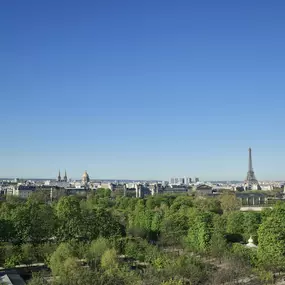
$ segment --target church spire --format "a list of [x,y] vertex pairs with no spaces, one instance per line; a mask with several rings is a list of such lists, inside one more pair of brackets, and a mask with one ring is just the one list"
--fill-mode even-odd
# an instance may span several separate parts
[[65,169],[64,181],[67,182],[67,174]]
[[59,170],[57,182],[58,180],[60,182],[61,181],[61,177],[60,170]]

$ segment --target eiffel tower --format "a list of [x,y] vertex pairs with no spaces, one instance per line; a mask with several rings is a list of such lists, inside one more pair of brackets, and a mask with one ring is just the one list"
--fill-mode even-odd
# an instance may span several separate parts
[[252,165],[252,159],[251,148],[249,148],[249,154],[248,169],[247,176],[245,180],[245,184],[247,184],[247,189],[250,190],[251,190],[253,185],[255,185],[256,190],[259,190],[260,188],[259,184],[255,176]]

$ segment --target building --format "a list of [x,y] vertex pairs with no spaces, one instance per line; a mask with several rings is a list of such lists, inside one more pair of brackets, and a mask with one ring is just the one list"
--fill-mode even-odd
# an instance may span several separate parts
[[48,180],[44,182],[44,186],[54,187],[65,188],[70,187],[70,183],[69,182],[61,181]]
[[88,174],[86,170],[85,170],[84,174],[82,176],[82,183],[83,185],[87,185],[90,181],[89,175]]
[[112,183],[100,183],[97,187],[97,188],[101,188],[110,189],[112,191],[114,191],[115,187],[116,186]]
[[18,197],[26,199],[27,198],[34,192],[36,191],[36,186],[32,185],[28,185],[18,184],[14,189],[13,194],[14,196],[18,196]]
[[12,271],[5,274],[5,272],[2,276],[0,272],[0,284],[11,285],[24,285],[26,284],[22,277],[15,271]]
[[209,185],[205,184],[200,184],[196,185],[193,189],[198,195],[209,195],[213,194],[213,187]]
[[68,181],[67,174],[66,170],[65,169],[65,174],[62,180],[60,170],[59,171],[57,179],[57,182],[67,182]]
[[188,188],[184,185],[169,185],[171,186],[167,186],[161,189],[162,192],[164,193],[175,194],[184,193],[188,192]]
[[84,188],[70,188],[72,187],[68,188],[65,189],[66,195],[72,195],[87,196],[88,191],[89,190],[83,187]]
[[249,193],[245,193],[239,192],[241,193],[236,193],[236,197],[240,200],[242,205],[250,206],[261,205],[266,204],[268,199],[266,195],[267,194],[261,193],[255,193],[253,192]]
[[169,184],[174,185],[188,185],[192,183],[192,179],[189,177],[173,177],[169,179]]

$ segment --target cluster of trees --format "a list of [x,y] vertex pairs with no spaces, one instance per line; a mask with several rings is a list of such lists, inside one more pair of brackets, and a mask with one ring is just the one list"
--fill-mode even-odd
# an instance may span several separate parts
[[[253,274],[257,277],[249,284],[260,284],[273,281],[275,270],[282,272],[285,268],[285,205],[279,204],[262,212],[239,212],[240,202],[233,194],[226,193],[217,198],[204,198],[192,196],[158,195],[143,199],[115,196],[106,188],[90,194],[86,199],[75,196],[62,197],[57,201],[50,204],[46,202],[44,195],[36,194],[31,196],[25,201],[11,197],[0,204],[0,266],[11,267],[21,263],[28,264],[43,262],[51,269],[54,285],[78,284],[169,284],[232,284],[241,278]],[[251,236],[258,245],[258,249],[248,249],[243,245]],[[29,284],[46,284],[45,277],[36,274]]]

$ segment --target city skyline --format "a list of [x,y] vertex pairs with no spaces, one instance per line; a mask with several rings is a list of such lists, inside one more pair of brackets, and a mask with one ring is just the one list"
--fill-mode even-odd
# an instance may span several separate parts
[[178,3],[171,1],[107,1],[49,1],[28,1],[2,1],[0,5],[0,29],[1,35],[0,58],[0,94],[1,102],[0,123],[2,136],[0,142],[0,177],[56,177],[59,168],[66,169],[71,177],[79,177],[86,168],[91,177],[108,177],[115,179],[168,179],[172,176],[196,176],[203,180],[243,180],[247,169],[247,150],[250,145],[254,151],[254,169],[259,180],[281,180],[285,178],[283,163],[285,155],[285,135],[283,131],[285,96],[284,76],[285,72],[285,40],[282,36],[285,19],[283,14],[285,1],[222,1],[182,1]]
[[[197,176],[185,175],[173,175],[166,178],[151,178],[123,177],[125,176],[117,177],[103,177],[91,177],[92,180],[147,180],[162,180],[166,181],[172,179],[186,179],[191,178],[193,183],[197,178],[199,182],[199,178]],[[60,173],[62,173],[60,168],[58,171],[57,176],[52,178],[46,175],[44,176],[39,177],[33,176],[28,176],[24,177],[20,175],[16,176],[10,176],[2,177],[0,175],[0,179],[6,178],[9,179],[15,178],[28,179],[44,179],[61,180],[62,178],[67,181],[67,179],[73,179],[78,180],[82,179],[77,175],[79,174],[74,175],[74,176],[67,174],[66,168],[64,168],[64,176]],[[250,179],[252,178],[247,178],[249,177],[249,173],[254,173],[253,171],[252,162],[252,151],[251,147],[249,147],[248,170],[247,177],[246,179]],[[217,177],[214,179],[201,179],[204,181],[238,181],[242,182],[243,180],[238,178],[220,179]],[[279,178],[281,179],[260,179],[260,181],[285,181],[285,179]],[[84,173],[85,175],[86,171],[86,169]],[[253,176],[255,180],[254,174],[253,175]]]

